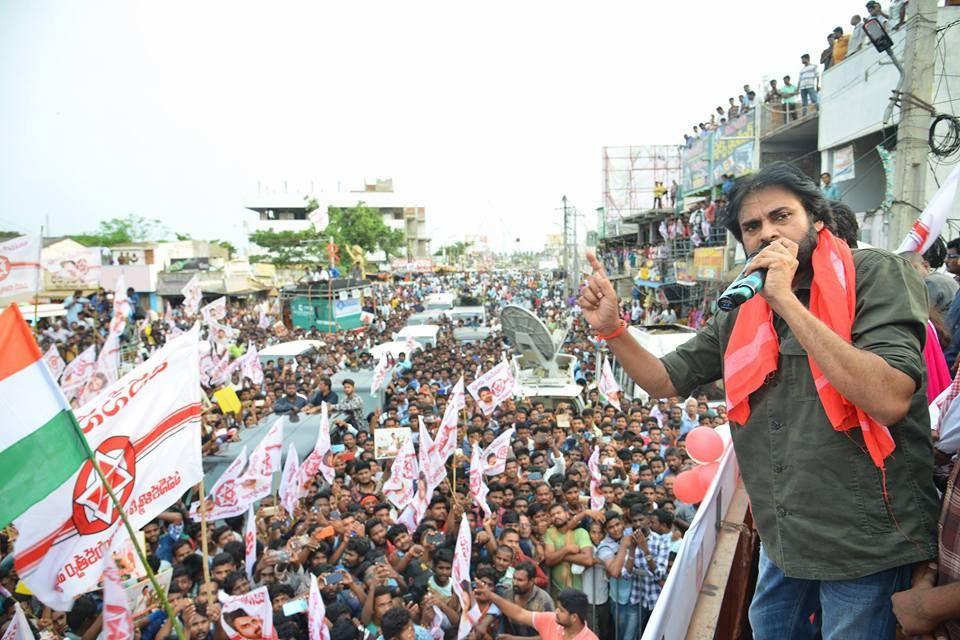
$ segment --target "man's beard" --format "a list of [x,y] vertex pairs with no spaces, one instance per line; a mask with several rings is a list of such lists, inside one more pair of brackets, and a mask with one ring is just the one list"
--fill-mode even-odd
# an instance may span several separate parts
[[812,255],[818,244],[818,233],[811,224],[807,233],[799,243],[797,257],[798,263],[797,274],[812,274]]

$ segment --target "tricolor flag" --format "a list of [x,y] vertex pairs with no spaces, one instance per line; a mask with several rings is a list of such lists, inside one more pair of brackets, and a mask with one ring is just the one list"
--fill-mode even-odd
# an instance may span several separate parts
[[88,459],[76,419],[45,363],[39,348],[17,305],[10,305],[0,316],[0,448],[0,527],[5,526],[60,487]]
[[[93,460],[86,460],[48,495],[17,518],[14,523],[20,533],[15,545],[15,566],[22,580],[39,600],[57,610],[68,610],[76,596],[96,588],[102,573],[103,559],[120,524],[121,508],[135,529],[142,528],[180,498],[187,489],[203,479],[200,438],[200,389],[198,379],[198,331],[193,330],[167,344],[87,404],[76,410],[76,418],[100,469],[121,504],[117,509],[93,468]],[[37,458],[27,455],[24,460],[48,475],[62,471],[48,457],[38,466]],[[23,392],[17,399],[17,405],[37,405],[36,401],[25,403]]]
[[39,287],[41,244],[40,236],[34,236],[24,235],[0,242],[0,302],[12,298],[25,298],[37,292]]
[[923,253],[929,248],[940,234],[953,208],[960,180],[960,163],[952,171],[945,182],[938,189],[914,224],[911,230],[896,251],[898,253],[913,251]]

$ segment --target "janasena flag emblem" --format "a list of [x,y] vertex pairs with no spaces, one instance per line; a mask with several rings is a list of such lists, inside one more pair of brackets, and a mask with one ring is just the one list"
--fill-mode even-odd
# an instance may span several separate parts
[[[198,333],[196,328],[169,342],[158,352],[74,413],[99,465],[135,529],[144,527],[202,478],[200,434],[200,390],[198,378]],[[97,588],[113,536],[122,524],[89,459],[45,499],[33,505],[14,521],[20,535],[15,544],[15,566],[22,580],[41,601],[56,610],[69,610],[75,596]]]

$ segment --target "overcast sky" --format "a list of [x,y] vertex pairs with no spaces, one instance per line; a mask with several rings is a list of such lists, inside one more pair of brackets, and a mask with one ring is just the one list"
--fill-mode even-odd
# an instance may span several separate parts
[[541,247],[546,233],[558,233],[563,194],[592,220],[602,201],[601,148],[606,145],[672,144],[748,81],[756,88],[764,76],[796,75],[803,51],[818,59],[828,31],[864,9],[861,1],[809,0],[800,7],[767,1],[553,2],[457,2],[180,2],[7,0],[0,9],[0,230],[36,231],[47,217],[54,235],[92,230],[101,219],[133,213],[162,219],[171,229],[207,239],[243,240],[242,221],[256,216],[242,207],[256,194],[258,181],[358,185],[365,179],[393,177],[396,188],[424,205],[436,248],[467,233],[487,233],[495,246]]

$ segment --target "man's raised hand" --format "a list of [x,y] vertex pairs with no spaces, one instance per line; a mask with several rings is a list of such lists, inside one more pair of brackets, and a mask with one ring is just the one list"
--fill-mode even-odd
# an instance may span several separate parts
[[600,335],[608,335],[614,332],[619,327],[618,302],[617,295],[607,275],[603,266],[593,252],[587,251],[586,258],[593,271],[582,290],[578,301],[584,316],[595,332]]

